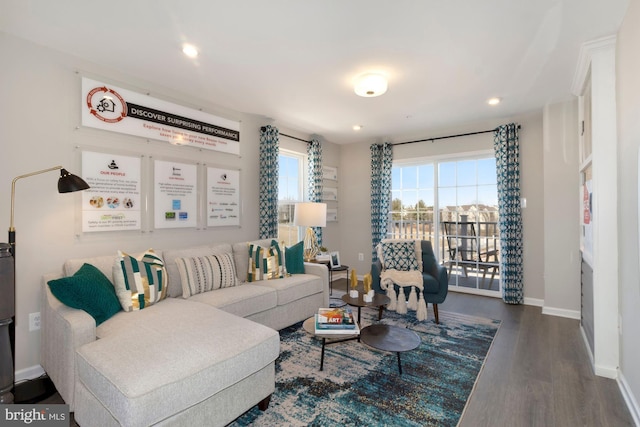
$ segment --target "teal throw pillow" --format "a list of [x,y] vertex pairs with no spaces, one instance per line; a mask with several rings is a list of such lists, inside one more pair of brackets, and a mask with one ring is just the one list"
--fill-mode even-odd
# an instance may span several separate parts
[[304,274],[305,272],[303,255],[304,249],[304,245],[302,240],[300,242],[290,247],[285,247],[285,261],[286,269],[289,274]]
[[85,263],[73,276],[52,280],[48,282],[50,288],[53,295],[66,305],[73,308],[84,310],[94,318],[96,322],[96,326],[104,322],[122,309],[113,286],[107,277],[98,269],[93,265]]

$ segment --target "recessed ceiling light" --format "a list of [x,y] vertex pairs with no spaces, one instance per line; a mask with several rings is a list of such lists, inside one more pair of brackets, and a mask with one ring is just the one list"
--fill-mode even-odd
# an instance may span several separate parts
[[384,94],[387,90],[388,85],[386,77],[377,73],[367,73],[357,77],[354,90],[357,95],[364,97],[375,97]]
[[354,125],[353,128],[354,131],[358,131],[362,129],[364,127],[361,125]]
[[487,103],[492,106],[498,105],[501,101],[501,98],[495,97],[489,99],[488,98]]
[[194,46],[190,44],[184,44],[182,50],[184,54],[190,58],[196,58],[198,55],[198,49]]

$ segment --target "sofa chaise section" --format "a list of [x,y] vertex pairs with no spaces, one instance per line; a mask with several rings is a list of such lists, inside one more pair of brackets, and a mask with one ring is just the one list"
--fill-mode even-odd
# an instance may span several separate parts
[[[207,305],[188,300],[170,298],[143,316],[139,316],[134,326],[124,333],[113,334],[83,346],[77,352],[79,389],[76,393],[76,405],[83,406],[83,411],[75,416],[80,425],[97,425],[95,415],[101,414],[100,425],[124,425],[137,426],[176,422],[183,424],[191,418],[189,409],[221,393],[228,393],[226,417],[219,407],[209,412],[210,419],[206,425],[225,425],[272,393],[275,386],[274,362],[279,353],[279,334],[272,329]],[[233,386],[246,380],[250,381],[249,393],[241,395],[228,392]],[[208,413],[205,405],[198,411]],[[260,381],[256,382],[256,373],[260,373]]]

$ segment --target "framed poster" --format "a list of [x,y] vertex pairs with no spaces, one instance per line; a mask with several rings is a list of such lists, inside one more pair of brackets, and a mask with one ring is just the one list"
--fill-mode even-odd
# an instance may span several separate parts
[[197,165],[169,161],[155,160],[154,165],[154,228],[185,228],[197,226]]
[[328,166],[323,166],[322,172],[323,174],[323,179],[325,179],[337,181],[338,179],[337,172],[337,168]]
[[209,167],[207,170],[207,226],[240,226],[240,199],[239,194],[240,188],[239,184],[240,172],[241,171],[214,167]]
[[114,154],[82,151],[82,175],[85,181],[89,184],[90,188],[82,192],[82,232],[108,231],[141,230],[141,158]]
[[322,196],[322,200],[327,201],[337,201],[338,199],[338,189],[333,187],[324,187],[323,190]]
[[337,208],[333,208],[329,209],[328,207],[327,212],[327,222],[334,222],[338,221],[338,213]]
[[584,259],[592,266],[593,254],[594,223],[595,219],[593,213],[593,190],[592,169],[592,165],[589,163],[584,169],[582,186],[581,191],[582,206],[581,213],[581,224],[582,228],[581,239],[581,247]]

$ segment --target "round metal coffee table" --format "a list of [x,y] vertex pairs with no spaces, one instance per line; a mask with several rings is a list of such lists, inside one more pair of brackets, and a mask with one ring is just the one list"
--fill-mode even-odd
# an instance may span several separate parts
[[360,292],[357,298],[350,297],[348,293],[343,295],[341,298],[344,302],[351,306],[358,307],[358,314],[357,321],[360,326],[361,318],[361,307],[379,307],[379,315],[378,320],[382,319],[382,314],[385,306],[390,303],[390,298],[383,294],[375,293],[372,302],[365,302],[363,298],[363,293]]
[[362,328],[360,335],[360,341],[365,344],[373,348],[384,351],[397,352],[398,369],[401,376],[402,374],[401,358],[400,353],[416,349],[421,344],[421,339],[414,331],[401,327],[383,324],[375,324]]
[[322,343],[320,366],[320,371],[323,371],[325,350],[326,345],[334,344],[357,339],[359,336],[359,328],[352,330],[347,330],[330,333],[316,333],[315,328],[315,317],[309,317],[303,324],[303,329],[308,333],[318,339],[321,339]]

